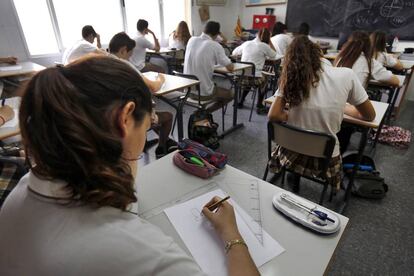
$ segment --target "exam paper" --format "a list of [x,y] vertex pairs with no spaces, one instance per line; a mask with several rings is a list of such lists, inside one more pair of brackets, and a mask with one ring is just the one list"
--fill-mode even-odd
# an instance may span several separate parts
[[20,65],[9,65],[5,66],[0,66],[0,71],[6,72],[8,71],[12,71],[21,70],[22,68],[22,66]]
[[[195,260],[207,275],[223,276],[227,275],[226,258],[223,243],[217,235],[213,227],[210,223],[201,213],[202,207],[215,196],[225,197],[226,195],[222,190],[218,189],[195,198],[188,201],[171,207],[164,210],[167,216],[173,225]],[[252,219],[246,219],[250,217],[237,203],[230,199],[229,201],[235,209],[237,225],[242,236],[248,246],[251,255],[257,267],[259,267],[284,252],[284,248],[265,231],[263,229],[263,246],[258,240],[250,229],[246,222],[255,223]]]

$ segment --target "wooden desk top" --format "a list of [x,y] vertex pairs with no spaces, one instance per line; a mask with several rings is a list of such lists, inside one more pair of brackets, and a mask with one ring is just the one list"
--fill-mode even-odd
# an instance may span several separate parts
[[[27,62],[20,62],[16,65],[3,65],[3,63],[0,67],[0,78],[3,77],[8,77],[20,75],[29,74],[37,72],[45,69],[46,67],[40,65],[29,61],[25,61]],[[7,69],[12,69],[10,70]]]
[[161,48],[157,53],[156,51],[149,49],[147,49],[146,52],[150,54],[168,54],[176,52],[183,51],[182,49],[177,49],[165,48]]
[[[200,83],[200,81],[181,77],[172,75],[164,74],[163,74],[165,78],[165,81],[160,90],[155,93],[156,95],[160,95],[160,96],[179,90],[189,87],[194,86]],[[142,74],[151,80],[155,80],[156,77],[158,73],[154,72],[147,72]]]
[[400,61],[402,64],[404,68],[405,69],[407,70],[412,68],[414,65],[414,60],[400,60]]
[[[381,102],[375,101],[371,101],[376,113],[376,118],[372,121],[366,121],[355,118],[344,114],[343,121],[345,122],[354,124],[360,126],[372,128],[378,128],[386,112],[389,105],[388,103]],[[275,99],[275,95],[270,97],[263,101],[267,104],[272,104]]]
[[223,66],[219,67],[217,67],[213,70],[217,73],[223,73],[225,74],[232,73],[244,70],[252,67],[251,65],[242,63],[233,63],[234,67],[233,71],[230,71],[226,69],[227,68]]

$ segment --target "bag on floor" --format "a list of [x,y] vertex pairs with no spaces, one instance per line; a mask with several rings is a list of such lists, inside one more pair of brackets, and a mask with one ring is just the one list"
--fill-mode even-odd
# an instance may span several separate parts
[[411,133],[410,131],[397,126],[390,126],[384,125],[379,136],[378,141],[381,143],[390,144],[388,145],[394,146],[401,149],[407,149],[411,141]]
[[211,113],[210,113],[205,110],[198,110],[190,115],[188,126],[188,134],[190,139],[194,141],[198,142],[214,150],[220,147],[219,140],[217,130],[219,125],[213,121],[213,117]]

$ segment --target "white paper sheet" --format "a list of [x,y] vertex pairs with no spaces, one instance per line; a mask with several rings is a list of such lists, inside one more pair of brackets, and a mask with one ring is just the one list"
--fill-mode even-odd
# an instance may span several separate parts
[[0,71],[6,72],[8,71],[12,71],[21,70],[22,68],[22,66],[20,65],[10,65],[6,66],[0,66]]
[[[209,275],[222,276],[227,275],[226,258],[224,249],[224,245],[207,219],[201,213],[202,207],[215,196],[225,197],[226,195],[222,190],[218,189],[164,210],[167,216],[171,222],[196,261],[204,272]],[[236,203],[230,199],[230,203],[235,207],[236,219],[239,230],[248,247],[255,264],[259,267],[284,252],[284,248],[265,231],[263,231],[263,245],[261,245],[250,229],[246,222],[255,223],[252,219],[248,219],[250,216]]]
[[14,109],[14,114],[15,114],[13,119],[9,121],[8,121],[3,125],[0,127],[4,128],[11,127],[15,127],[19,124],[19,120],[18,119],[19,115],[18,111],[20,110],[14,108],[13,111]]

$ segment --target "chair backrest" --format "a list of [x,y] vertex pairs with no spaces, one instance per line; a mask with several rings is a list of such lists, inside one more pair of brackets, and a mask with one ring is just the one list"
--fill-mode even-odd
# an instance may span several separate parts
[[282,147],[297,153],[308,156],[327,159],[328,162],[332,156],[336,141],[335,137],[333,135],[309,130],[306,130],[283,123],[268,122],[268,136],[270,149],[271,147],[271,141]]
[[255,77],[256,67],[255,69],[255,64],[251,62],[242,61],[238,61],[237,63],[248,64],[246,65],[251,65],[251,68],[246,70],[245,69],[244,76],[251,76]]
[[[195,80],[199,80],[197,76],[189,74],[185,74],[181,72],[173,70],[173,75],[181,77]],[[199,104],[200,106],[201,104],[200,97],[200,93],[201,89],[200,88],[200,84],[198,84],[194,87],[196,87],[196,91],[199,98],[198,100]],[[192,88],[193,87],[189,88],[192,89]]]

